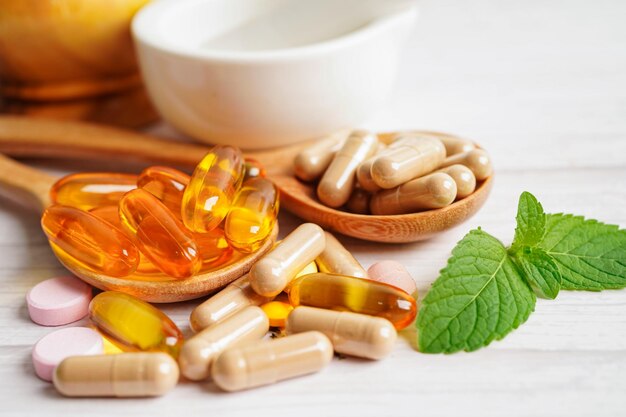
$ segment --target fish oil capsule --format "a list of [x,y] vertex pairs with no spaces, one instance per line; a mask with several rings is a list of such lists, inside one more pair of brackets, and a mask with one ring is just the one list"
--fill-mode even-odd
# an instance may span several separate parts
[[214,360],[220,353],[229,348],[263,338],[269,329],[268,317],[258,306],[249,306],[219,323],[203,330],[185,342],[180,353],[179,362],[181,372],[186,378],[196,381],[206,379],[210,374],[210,369]]
[[367,277],[367,273],[358,261],[354,257],[330,232],[325,232],[325,249],[315,260],[320,272],[358,277],[362,278]]
[[144,170],[139,176],[137,180],[137,187],[142,189],[150,193],[163,203],[175,216],[180,218],[182,198],[184,191],[190,180],[190,176],[178,170],[172,168],[160,166],[153,166]]
[[251,158],[244,158],[244,177],[243,181],[253,178],[266,178],[266,171],[264,167],[260,162],[255,159]]
[[312,223],[306,223],[301,225],[282,240],[279,244],[253,265],[250,271],[250,283],[253,289],[257,294],[267,297],[276,297],[302,269],[321,254],[325,246],[325,237],[324,232],[319,226]]
[[455,182],[448,174],[442,173],[434,173],[423,177],[415,179],[393,189],[379,191],[372,196],[370,203],[370,209],[373,215],[388,215],[412,213],[417,211],[424,210],[441,208],[447,206],[453,202],[456,197],[457,190]]
[[299,333],[314,330],[324,333],[331,341],[336,352],[354,356],[377,360],[385,357],[393,350],[397,337],[397,333],[391,322],[383,318],[343,311],[337,311],[301,306],[296,308],[289,316],[287,320],[286,330],[288,334]]
[[46,209],[41,220],[42,229],[48,238],[52,249],[64,265],[73,270],[77,267],[83,268],[112,277],[122,277],[132,274],[136,269],[139,263],[139,253],[134,243],[120,230],[95,215],[72,207],[60,205],[53,205]]
[[175,361],[168,355],[159,352],[149,353],[123,353],[111,355],[75,356],[67,358],[58,365],[53,376],[53,383],[58,392],[65,396],[72,397],[142,397],[163,395],[175,387],[179,377],[179,370]]
[[457,192],[456,198],[461,199],[466,197],[473,193],[476,187],[476,179],[472,171],[464,165],[457,164],[435,171],[440,172],[450,175],[456,184]]
[[346,276],[321,273],[308,275],[295,279],[287,289],[290,302],[293,306],[308,306],[363,314],[382,317],[390,321],[397,330],[407,327],[414,319],[417,311],[415,299],[403,291],[395,287],[366,279]]
[[376,185],[385,189],[390,189],[396,187],[413,179],[433,171],[442,163],[445,157],[445,148],[439,139],[433,137],[423,136],[404,136],[395,140],[383,154],[375,158],[371,166],[371,177]]
[[285,328],[287,318],[293,309],[293,306],[285,302],[274,300],[260,306],[263,311],[266,315],[268,317],[270,326],[272,327]]
[[110,205],[116,205],[125,193],[136,188],[137,179],[136,175],[116,173],[81,173],[68,175],[58,180],[50,189],[50,195],[52,203],[74,207],[87,211],[93,208]]
[[[97,207],[88,211],[92,214],[106,221],[120,230],[124,230],[123,229],[119,215],[119,211],[117,206],[103,206],[101,207]],[[139,262],[135,272],[143,275],[160,273],[160,271],[152,262],[139,252]]]
[[131,349],[143,351],[162,351],[176,358],[183,341],[183,334],[167,315],[151,305],[128,294],[112,291],[106,291],[93,298],[89,307],[89,317],[94,325],[102,332],[108,335],[118,343]]
[[346,208],[351,212],[357,214],[369,214],[369,207],[371,195],[370,193],[360,188],[355,188],[350,198],[346,204]]
[[445,159],[439,168],[442,168],[457,164],[463,165],[469,168],[474,174],[476,180],[481,181],[492,175],[493,169],[490,157],[486,152],[480,149],[476,149],[465,153],[453,155]]
[[184,224],[191,230],[198,233],[205,233],[217,227],[227,215],[237,192],[243,180],[244,173],[243,158],[240,150],[230,146],[214,146],[196,167],[192,175],[191,180],[183,195],[182,208],[181,214]]
[[344,143],[346,138],[346,132],[339,132],[335,134],[323,139],[304,149],[296,156],[294,164],[294,174],[300,179],[304,181],[312,181],[320,177],[327,169],[334,157],[336,153],[340,150]]
[[222,389],[228,391],[236,391],[274,383],[283,380],[319,371],[325,367],[332,360],[333,350],[331,342],[323,333],[311,331],[238,348],[227,350],[218,357],[213,366],[211,372],[214,382]]
[[229,244],[241,252],[250,253],[258,250],[270,235],[276,223],[279,208],[278,191],[272,182],[264,178],[254,178],[244,182],[226,217],[224,228],[225,236]]
[[199,256],[197,247],[192,234],[167,208],[164,204],[151,194],[141,189],[137,189],[126,194],[120,202],[119,209],[122,226],[129,235],[133,236],[142,253],[156,266],[167,275],[177,278],[187,278],[197,273],[202,265],[202,261]]
[[347,202],[354,187],[356,171],[359,165],[367,159],[376,151],[378,143],[377,135],[364,131],[354,131],[348,138],[345,143],[335,156],[323,176],[318,185],[317,192],[318,197],[322,203],[330,207],[339,207],[343,205]]
[[196,307],[192,312],[190,316],[190,327],[194,332],[198,332],[223,320],[248,306],[257,306],[270,301],[274,298],[259,296],[251,287],[248,274],[246,274],[223,289]]
[[232,258],[233,254],[233,249],[227,242],[224,232],[221,228],[217,228],[207,233],[194,233],[193,235],[198,251],[198,255],[202,261],[203,268],[206,267],[215,267],[223,264]]
[[453,136],[441,135],[437,136],[443,143],[446,149],[446,156],[450,156],[455,154],[464,153],[468,152],[476,148],[475,144],[471,141]]

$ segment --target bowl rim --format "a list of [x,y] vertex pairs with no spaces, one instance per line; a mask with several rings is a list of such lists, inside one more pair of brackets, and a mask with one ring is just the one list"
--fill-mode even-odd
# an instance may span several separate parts
[[205,61],[218,61],[252,63],[259,63],[294,59],[302,59],[326,54],[351,47],[366,42],[391,27],[404,23],[411,23],[418,17],[418,8],[415,3],[409,6],[404,10],[382,16],[349,33],[324,41],[306,45],[272,50],[250,51],[234,51],[191,48],[187,48],[167,42],[159,41],[159,36],[153,23],[157,19],[170,11],[174,7],[197,7],[197,5],[212,0],[178,0],[174,1],[158,1],[149,3],[138,11],[133,18],[131,24],[131,32],[137,46],[146,46],[165,54],[191,59],[199,59]]

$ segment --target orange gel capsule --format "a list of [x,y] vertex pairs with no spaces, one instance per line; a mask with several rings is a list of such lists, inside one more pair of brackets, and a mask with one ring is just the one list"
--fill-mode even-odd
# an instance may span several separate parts
[[112,291],[106,291],[93,298],[89,306],[89,317],[98,330],[112,338],[115,343],[121,345],[129,350],[142,351],[161,351],[167,353],[176,358],[183,343],[183,336],[181,331],[167,315],[151,305],[128,294]]
[[137,176],[129,174],[111,173],[79,173],[66,176],[58,180],[50,189],[50,195],[52,203],[78,208],[84,210],[89,210],[95,207],[111,205],[116,205],[125,193],[136,188]]
[[224,229],[226,238],[230,245],[242,252],[249,253],[256,251],[270,235],[276,222],[279,208],[279,195],[278,191],[272,182],[263,178],[253,178],[244,183],[235,200],[226,218]]
[[266,176],[266,171],[264,167],[260,162],[255,159],[251,158],[245,158],[244,167],[244,181],[248,180],[248,179],[260,177],[265,178]]
[[126,194],[120,202],[119,209],[122,226],[129,235],[134,236],[140,250],[155,266],[168,275],[177,278],[187,278],[198,272],[202,263],[192,233],[184,227],[180,221],[153,195],[141,189],[136,189]]
[[146,169],[140,174],[137,180],[137,187],[149,192],[162,202],[170,211],[180,218],[182,198],[184,191],[190,180],[190,176],[178,170],[172,168],[159,166],[154,166]]
[[[101,207],[98,207],[91,210],[89,212],[106,221],[118,229],[123,230],[119,215],[119,211],[117,206],[105,206]],[[139,253],[139,262],[135,272],[141,274],[153,274],[160,273],[160,270],[145,256]]]
[[366,279],[347,276],[322,273],[316,273],[303,276],[294,280],[288,288],[289,300],[293,306],[301,305],[341,311],[350,311],[356,313],[382,317],[390,321],[397,330],[405,328],[415,319],[417,312],[415,299],[405,292],[395,287]]
[[195,169],[190,182],[183,195],[182,208],[181,214],[184,224],[191,230],[198,233],[205,233],[217,227],[227,215],[243,179],[243,159],[240,149],[228,146],[215,146],[202,160]]
[[134,272],[138,265],[139,259],[139,252],[133,242],[120,230],[93,214],[71,207],[60,205],[54,205],[47,208],[42,217],[41,222],[43,230],[47,236],[53,249],[63,264],[72,269],[80,267],[112,277],[124,277]]
[[193,234],[197,247],[199,255],[202,261],[203,266],[217,266],[222,264],[228,260],[233,254],[233,248],[228,243],[225,237],[224,231],[220,228],[217,228],[207,233],[197,233]]

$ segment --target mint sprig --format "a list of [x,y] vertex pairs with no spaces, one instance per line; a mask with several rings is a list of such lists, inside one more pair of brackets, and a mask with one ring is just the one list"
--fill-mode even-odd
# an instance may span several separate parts
[[462,350],[473,351],[505,336],[525,321],[534,309],[536,295],[553,300],[561,290],[596,290],[622,288],[626,287],[626,230],[577,216],[558,214],[545,214],[541,205],[532,194],[525,192],[520,196],[514,242],[508,249],[497,239],[480,229],[470,231],[454,248],[446,266],[422,302],[417,321],[419,351],[430,353],[450,353]]

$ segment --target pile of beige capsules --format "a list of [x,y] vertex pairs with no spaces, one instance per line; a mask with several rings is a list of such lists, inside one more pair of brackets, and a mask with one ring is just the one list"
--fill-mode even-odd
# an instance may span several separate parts
[[297,177],[306,182],[318,180],[317,193],[319,200],[328,207],[337,208],[345,207],[347,211],[359,214],[390,215],[411,213],[424,210],[443,208],[458,199],[465,198],[474,192],[477,181],[481,181],[492,175],[492,165],[488,154],[475,146],[473,142],[449,135],[414,132],[402,132],[391,135],[387,145],[375,134],[366,131],[358,130],[352,132],[346,139],[336,135],[323,140],[300,152],[295,159],[294,170]]
[[[107,291],[96,295],[87,306],[91,325],[107,340],[126,352],[115,354],[94,355],[93,351],[62,358],[51,373],[55,388],[65,396],[110,396],[127,397],[164,395],[178,383],[180,373],[189,380],[199,381],[211,378],[217,386],[226,391],[236,391],[273,383],[286,379],[319,371],[332,361],[333,352],[375,360],[385,358],[395,346],[397,332],[413,322],[417,314],[415,282],[402,266],[392,261],[377,262],[366,271],[351,254],[334,236],[312,223],[305,223],[295,229],[253,265],[250,271],[195,308],[190,317],[191,328],[196,334],[186,341],[177,326],[157,308],[126,293]],[[41,354],[47,350],[36,345],[32,357],[41,364]]]

